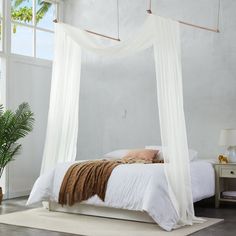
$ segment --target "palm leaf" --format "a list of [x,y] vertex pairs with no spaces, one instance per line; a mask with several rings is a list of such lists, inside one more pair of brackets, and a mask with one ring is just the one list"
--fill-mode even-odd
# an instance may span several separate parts
[[18,154],[22,145],[16,142],[21,138],[25,137],[27,134],[33,130],[34,119],[34,115],[31,111],[28,103],[22,103],[15,112],[7,110],[3,113],[3,108],[4,107],[0,106],[0,178],[4,168],[10,161],[14,160],[14,156]]
[[[32,8],[32,7],[25,5],[27,6],[21,6],[21,4],[27,1],[28,3],[28,0],[15,0],[13,4],[12,5],[11,14],[11,18],[16,21],[29,22],[31,22],[33,17]],[[41,0],[37,0],[37,2],[40,7],[37,11],[36,14],[36,22],[38,23],[46,14],[52,5],[51,3],[45,2]],[[13,32],[15,33],[16,31],[16,27],[14,24]]]
[[40,7],[36,14],[36,22],[38,23],[46,14],[49,10],[52,5],[51,3],[44,2],[40,3],[41,7]]
[[12,4],[14,8],[15,8],[19,7],[22,3],[27,2],[29,2],[29,0],[15,0],[13,4]]

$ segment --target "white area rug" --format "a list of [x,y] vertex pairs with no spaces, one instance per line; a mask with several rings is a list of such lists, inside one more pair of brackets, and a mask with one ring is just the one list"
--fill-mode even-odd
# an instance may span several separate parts
[[196,224],[178,229],[171,232],[167,232],[161,229],[158,225],[149,223],[143,223],[128,221],[96,217],[55,212],[49,212],[48,210],[41,208],[34,209],[18,212],[2,215],[0,217],[0,223],[27,227],[61,232],[70,233],[81,235],[92,236],[136,236],[172,236],[181,236],[188,235],[192,233],[222,221],[221,219],[205,218],[207,221],[201,224]]

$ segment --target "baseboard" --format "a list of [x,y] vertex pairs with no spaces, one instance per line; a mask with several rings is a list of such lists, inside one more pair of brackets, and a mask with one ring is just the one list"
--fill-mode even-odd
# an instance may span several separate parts
[[29,195],[31,191],[31,188],[30,190],[20,191],[11,192],[7,193],[9,192],[4,193],[3,199],[5,200],[8,199],[16,198],[18,197],[29,196]]

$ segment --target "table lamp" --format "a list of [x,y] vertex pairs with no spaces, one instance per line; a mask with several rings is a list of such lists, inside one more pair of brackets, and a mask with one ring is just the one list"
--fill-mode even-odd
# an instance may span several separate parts
[[220,146],[226,146],[227,148],[227,150],[225,154],[229,159],[229,162],[235,162],[236,164],[236,129],[222,129],[220,134],[219,143]]

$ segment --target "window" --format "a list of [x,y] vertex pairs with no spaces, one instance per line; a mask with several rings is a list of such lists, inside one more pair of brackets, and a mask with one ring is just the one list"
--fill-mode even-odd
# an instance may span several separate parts
[[57,4],[52,1],[36,0],[11,0],[11,53],[16,54],[27,56],[44,59],[51,60],[53,56],[53,41],[54,25],[53,21],[56,17],[57,8]]

